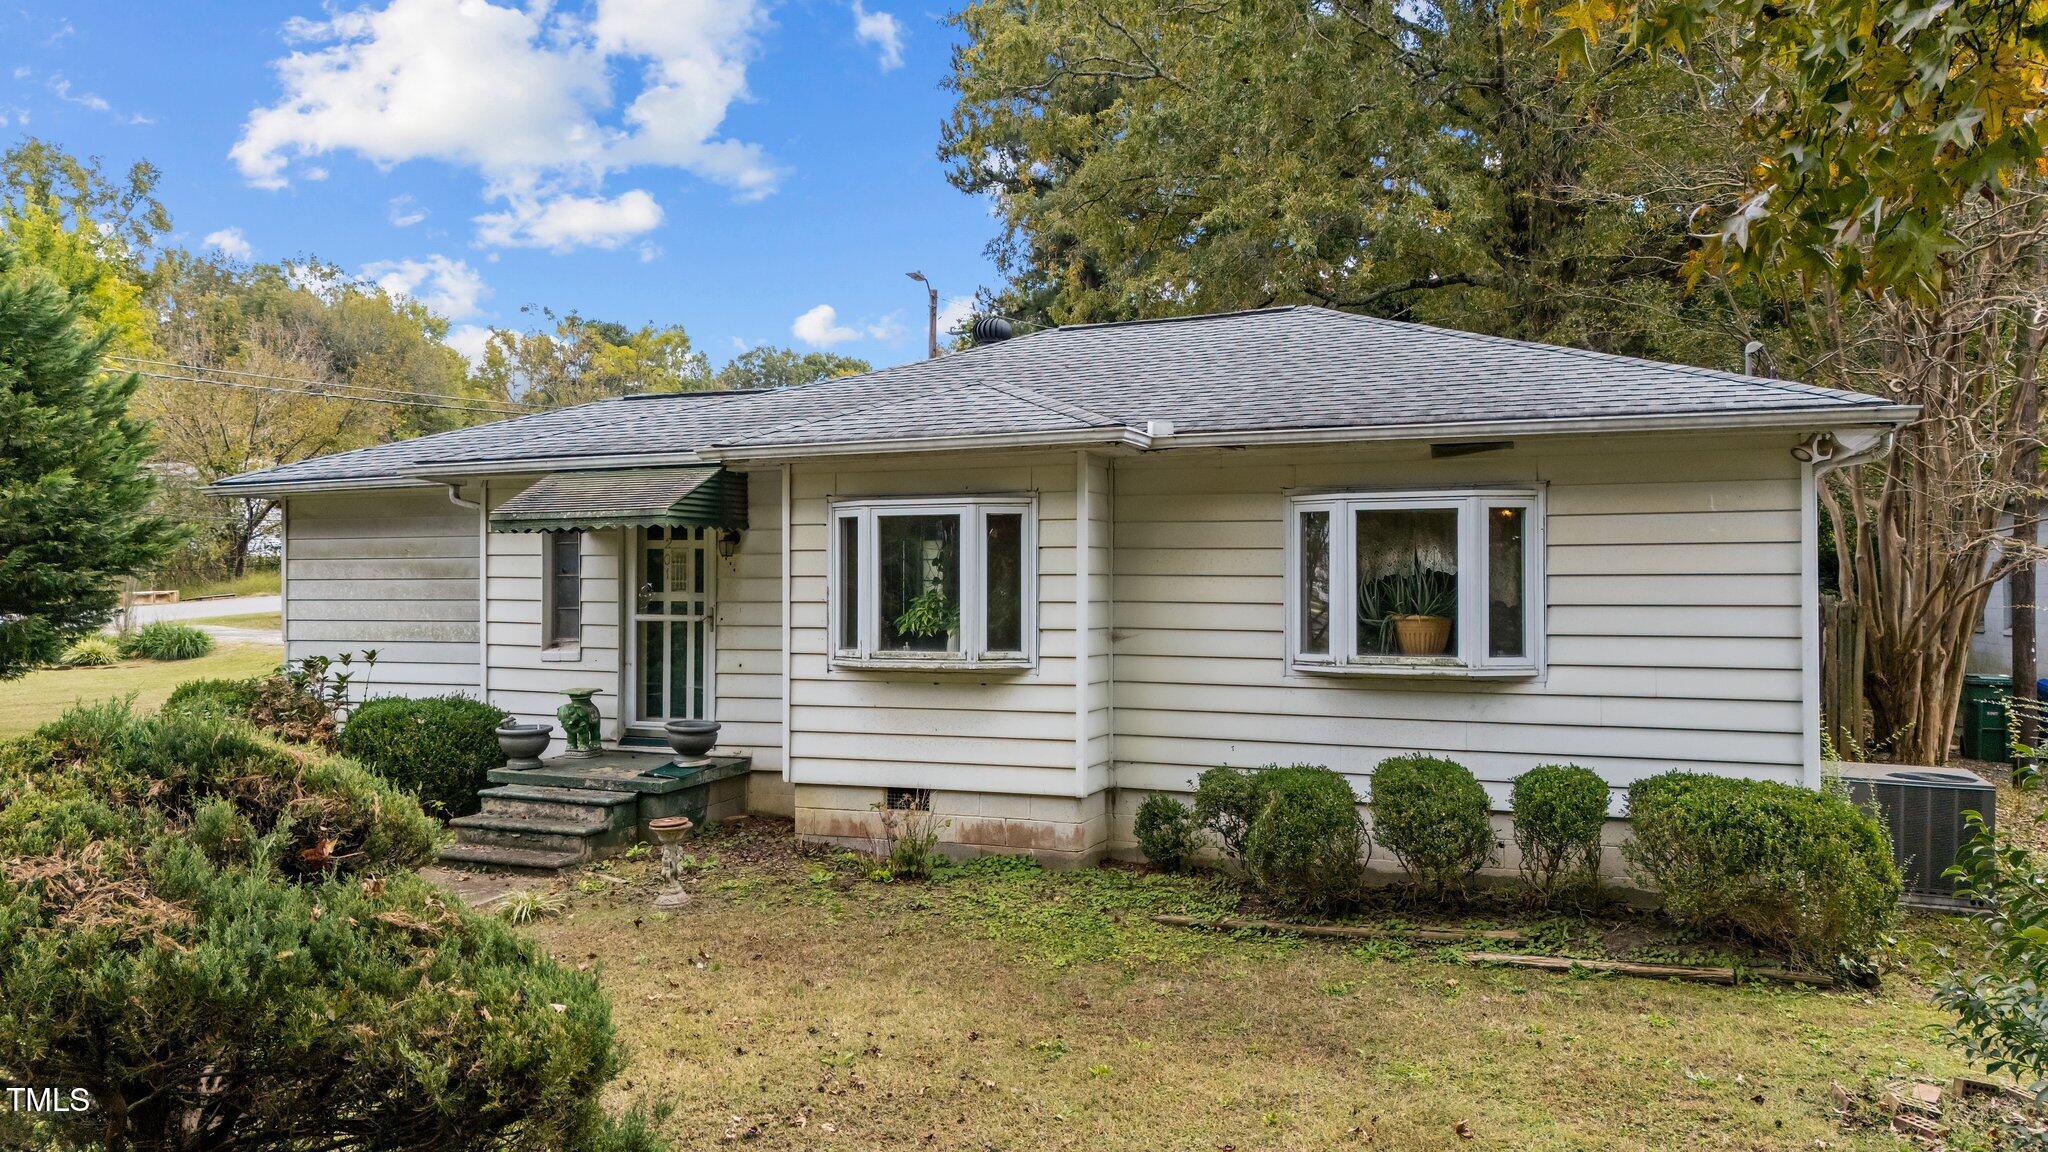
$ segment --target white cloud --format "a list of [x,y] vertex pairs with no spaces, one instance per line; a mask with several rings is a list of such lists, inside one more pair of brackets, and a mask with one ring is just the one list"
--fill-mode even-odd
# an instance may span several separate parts
[[903,65],[903,29],[899,20],[892,14],[880,11],[868,12],[860,0],[852,0],[856,36],[859,42],[873,46],[877,52],[877,61],[881,71],[891,71]]
[[645,190],[606,198],[602,184],[611,173],[642,165],[675,167],[730,187],[744,200],[772,193],[779,174],[758,146],[719,135],[729,107],[746,97],[746,69],[765,18],[765,0],[597,0],[587,18],[537,2],[518,7],[481,0],[390,0],[382,7],[339,12],[324,22],[295,19],[283,31],[299,47],[275,64],[284,92],[278,103],[253,110],[230,154],[247,181],[260,187],[284,187],[298,160],[340,151],[354,152],[383,167],[426,158],[471,168],[483,176],[486,196],[506,209],[478,217],[481,241],[560,248],[586,242],[615,244],[658,223],[661,208]]
[[791,325],[791,334],[804,344],[817,348],[824,348],[858,339],[862,334],[860,329],[839,325],[836,310],[830,305],[820,304],[800,315]]
[[103,112],[112,111],[108,101],[94,93],[74,90],[72,83],[60,74],[52,74],[46,82],[47,89],[60,100],[85,107],[94,111]]
[[975,301],[972,296],[953,296],[943,300],[938,319],[938,326],[942,340],[950,333],[956,332],[970,322],[973,318]]
[[665,213],[650,193],[636,188],[613,198],[564,194],[548,199],[514,196],[509,211],[475,216],[480,242],[491,246],[545,248],[560,252],[586,246],[612,248],[658,227]]
[[399,228],[409,227],[425,220],[429,213],[425,208],[420,206],[411,194],[403,194],[390,200],[388,217],[391,224]]
[[445,344],[459,352],[473,365],[480,364],[483,359],[486,346],[492,331],[486,326],[472,324],[454,325],[444,340]]
[[418,300],[436,313],[450,320],[467,320],[479,315],[483,301],[491,295],[491,290],[478,272],[463,261],[436,254],[421,260],[408,259],[376,262],[363,267],[362,274],[387,293]]
[[219,252],[230,259],[239,260],[246,260],[253,256],[254,252],[253,246],[249,244],[239,228],[229,227],[212,232],[203,237],[202,243],[208,248]]

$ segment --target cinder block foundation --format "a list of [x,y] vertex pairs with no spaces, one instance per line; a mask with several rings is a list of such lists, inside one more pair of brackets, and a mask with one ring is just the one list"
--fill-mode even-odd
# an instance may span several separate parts
[[[1028,855],[1051,867],[1092,865],[1109,854],[1111,824],[1107,791],[1085,798],[1018,796],[933,790],[930,795],[931,817],[939,823],[939,846],[950,858],[963,859],[986,855]],[[886,849],[881,812],[887,793],[881,788],[797,784],[793,797],[796,832],[805,841],[828,843],[876,854]]]

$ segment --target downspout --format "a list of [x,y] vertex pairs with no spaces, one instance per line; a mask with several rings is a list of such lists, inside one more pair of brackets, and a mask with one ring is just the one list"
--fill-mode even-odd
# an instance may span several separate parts
[[792,464],[785,463],[780,467],[779,516],[781,535],[780,591],[781,605],[781,727],[783,779],[794,785],[791,687],[793,655],[792,649],[793,631],[791,611],[792,497]]
[[1802,662],[1802,753],[1804,784],[1817,790],[1822,784],[1821,753],[1820,679],[1819,562],[1818,549],[1819,521],[1818,492],[1827,473],[1879,459],[1891,451],[1897,430],[1888,429],[1864,439],[1845,441],[1837,435],[1825,433],[1811,435],[1792,450],[1801,467],[1801,534],[1802,561],[1801,632]]

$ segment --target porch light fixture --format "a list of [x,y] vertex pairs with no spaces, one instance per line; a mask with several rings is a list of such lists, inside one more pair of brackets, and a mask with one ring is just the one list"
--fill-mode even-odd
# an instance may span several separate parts
[[719,556],[723,559],[732,559],[738,552],[741,540],[741,534],[738,530],[730,529],[724,529],[719,532],[716,543],[716,548]]

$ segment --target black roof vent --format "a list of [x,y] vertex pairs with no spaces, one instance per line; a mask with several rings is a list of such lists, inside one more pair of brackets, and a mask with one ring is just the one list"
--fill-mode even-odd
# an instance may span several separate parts
[[975,319],[971,329],[972,342],[977,346],[996,343],[1009,339],[1012,334],[1012,324],[1008,319],[998,316],[983,316]]

